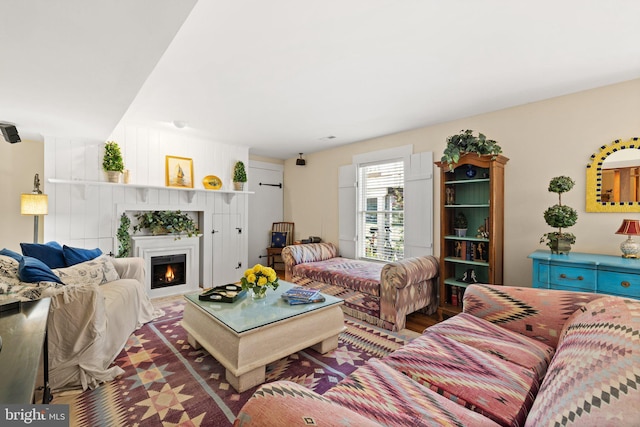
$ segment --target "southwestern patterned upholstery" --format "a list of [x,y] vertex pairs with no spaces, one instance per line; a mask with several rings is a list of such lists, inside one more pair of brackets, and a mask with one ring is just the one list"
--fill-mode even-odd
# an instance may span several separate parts
[[438,263],[436,258],[432,256],[416,257],[390,263],[381,263],[357,260],[339,257],[337,247],[331,243],[318,243],[288,246],[283,249],[282,256],[285,263],[285,279],[299,285],[318,289],[325,293],[336,296],[344,300],[343,310],[349,315],[389,330],[397,331],[404,328],[407,314],[420,310],[428,314],[434,313],[437,307],[437,287]]
[[640,301],[611,296],[554,290],[485,285],[470,285],[464,295],[464,312],[424,331],[421,336],[380,360],[373,359],[321,396],[288,382],[277,382],[261,387],[241,410],[235,426],[270,425],[354,425],[423,426],[594,426],[628,427],[640,425]]

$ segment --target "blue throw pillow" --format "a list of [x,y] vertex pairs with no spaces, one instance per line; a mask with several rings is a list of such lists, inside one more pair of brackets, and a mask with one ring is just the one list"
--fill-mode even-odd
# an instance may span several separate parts
[[20,262],[23,256],[20,254],[14,251],[5,248],[1,250],[0,251],[0,255],[2,255],[10,257],[16,260],[16,261]]
[[18,273],[19,277],[22,282],[32,283],[41,282],[39,281],[54,282],[63,284],[59,277],[55,275],[51,269],[43,262],[35,258],[27,256],[23,256],[19,264]]
[[287,232],[272,232],[271,239],[271,247],[274,248],[284,248],[286,245],[287,236]]
[[99,248],[91,249],[87,249],[71,247],[64,245],[63,248],[63,254],[67,267],[72,266],[83,262],[92,260],[103,254]]
[[35,258],[45,263],[51,269],[67,267],[62,248],[57,242],[49,242],[45,244],[27,243],[20,243],[23,255]]

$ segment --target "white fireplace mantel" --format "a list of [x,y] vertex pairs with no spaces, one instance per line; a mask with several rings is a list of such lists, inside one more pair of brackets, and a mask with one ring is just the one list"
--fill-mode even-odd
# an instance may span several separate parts
[[[150,235],[132,236],[132,255],[143,258],[145,263],[145,288],[149,297],[154,298],[187,293],[198,290],[200,286],[199,264],[200,256],[199,250],[200,248],[201,234],[197,236],[189,237],[185,235],[176,240],[176,235],[148,236]],[[186,264],[185,268],[186,276],[186,284],[165,287],[156,289],[151,289],[151,258],[178,254],[186,254]]]

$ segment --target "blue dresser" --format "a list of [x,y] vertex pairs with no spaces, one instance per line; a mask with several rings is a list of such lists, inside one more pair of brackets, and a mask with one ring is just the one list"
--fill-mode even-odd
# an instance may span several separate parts
[[565,290],[606,294],[628,297],[640,299],[640,259],[627,259],[617,256],[581,253],[571,253],[564,255],[553,254],[547,250],[539,250],[529,255],[533,262],[532,284],[534,288],[560,289]]

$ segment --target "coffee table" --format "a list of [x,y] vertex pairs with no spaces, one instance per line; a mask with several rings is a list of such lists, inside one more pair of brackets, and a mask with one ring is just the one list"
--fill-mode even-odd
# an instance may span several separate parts
[[240,393],[264,382],[267,364],[309,347],[321,353],[325,353],[338,347],[338,335],[345,330],[343,313],[340,306],[344,303],[341,299],[328,295],[324,295],[326,300],[321,303],[290,305],[279,296],[284,292],[296,285],[281,280],[279,288],[275,291],[269,290],[265,299],[253,300],[250,295],[232,303],[200,301],[197,293],[185,295],[186,302],[182,325],[187,332],[189,344],[196,349],[203,347],[226,368],[226,380]]

